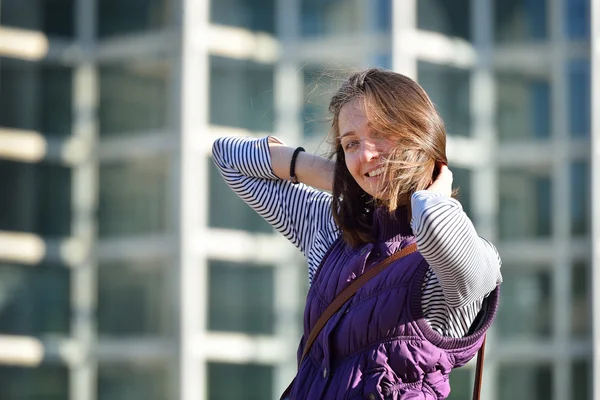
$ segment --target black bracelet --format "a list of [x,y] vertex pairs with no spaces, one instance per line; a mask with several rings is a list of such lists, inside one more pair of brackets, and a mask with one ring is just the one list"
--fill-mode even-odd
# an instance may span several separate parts
[[300,152],[306,150],[302,147],[297,147],[294,151],[291,159],[290,166],[290,179],[293,184],[298,184],[299,182],[296,175],[295,174],[295,166],[297,157]]

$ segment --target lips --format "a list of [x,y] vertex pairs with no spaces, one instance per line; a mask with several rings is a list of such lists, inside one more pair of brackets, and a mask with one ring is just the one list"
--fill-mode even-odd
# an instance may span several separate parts
[[380,175],[384,173],[385,171],[383,167],[381,167],[376,169],[375,169],[366,173],[365,172],[365,176],[370,177],[375,177]]

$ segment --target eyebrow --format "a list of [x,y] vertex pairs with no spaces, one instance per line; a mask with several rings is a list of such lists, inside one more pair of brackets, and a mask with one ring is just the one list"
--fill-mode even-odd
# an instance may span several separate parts
[[352,131],[348,131],[341,135],[340,135],[339,139],[341,140],[342,138],[352,135],[356,134],[355,133],[355,131],[351,130]]

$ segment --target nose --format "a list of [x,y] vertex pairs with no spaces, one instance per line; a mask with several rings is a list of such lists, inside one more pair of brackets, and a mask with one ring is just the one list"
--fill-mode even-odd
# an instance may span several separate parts
[[362,141],[359,154],[359,158],[362,163],[367,163],[379,157],[380,155],[376,145],[372,141],[368,140]]

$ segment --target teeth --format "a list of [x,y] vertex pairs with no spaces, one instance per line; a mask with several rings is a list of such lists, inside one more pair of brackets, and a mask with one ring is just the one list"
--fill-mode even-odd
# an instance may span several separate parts
[[374,177],[379,175],[383,173],[384,172],[384,168],[381,168],[374,170],[368,173],[367,175],[370,177]]

